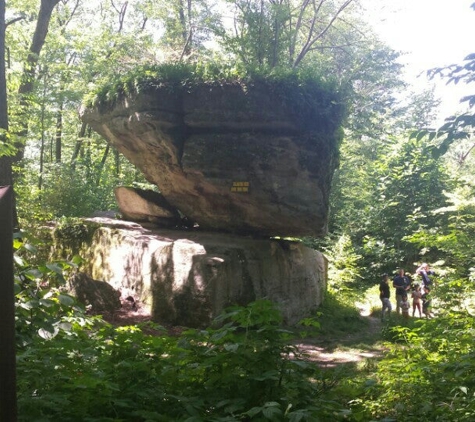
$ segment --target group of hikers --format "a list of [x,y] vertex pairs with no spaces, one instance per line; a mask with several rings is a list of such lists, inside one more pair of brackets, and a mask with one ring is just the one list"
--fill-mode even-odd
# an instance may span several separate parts
[[[432,300],[430,295],[432,283],[430,276],[434,274],[427,263],[423,263],[417,268],[416,273],[421,278],[421,283],[413,283],[411,278],[405,274],[404,268],[399,269],[398,274],[393,278],[392,285],[395,289],[396,297],[396,312],[406,318],[409,318],[411,305],[408,298],[410,294],[412,301],[412,316],[414,317],[417,310],[420,318],[422,318],[423,313],[426,318],[432,318],[431,304]],[[385,314],[389,319],[392,308],[390,297],[389,274],[383,274],[379,289],[382,305],[381,320],[385,320]]]

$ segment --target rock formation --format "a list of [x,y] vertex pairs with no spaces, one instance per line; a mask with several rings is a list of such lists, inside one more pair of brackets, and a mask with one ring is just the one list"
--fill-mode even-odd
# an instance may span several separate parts
[[148,309],[154,320],[193,327],[205,326],[227,306],[236,304],[244,305],[256,299],[265,298],[277,303],[282,312],[285,323],[294,324],[311,313],[322,301],[326,286],[326,261],[322,254],[297,242],[257,239],[227,234],[148,228],[136,223],[102,218],[88,219],[88,234],[80,250],[74,250],[67,239],[62,239],[63,244],[56,246],[60,252],[69,249],[73,253],[80,253],[85,263],[81,270],[89,276],[85,279],[105,280],[113,287],[112,291],[126,292],[137,300],[141,307]]
[[93,279],[83,273],[75,273],[69,279],[66,287],[69,293],[76,297],[79,301],[87,307],[91,307],[91,310],[96,313],[103,312],[112,313],[121,307],[120,296],[120,292],[116,290],[107,282]]
[[184,215],[204,229],[262,236],[320,236],[326,233],[330,184],[337,161],[337,146],[340,138],[341,106],[328,92],[316,92],[310,102],[306,102],[305,91],[292,93],[297,98],[303,98],[301,103],[289,102],[276,87],[258,83],[248,85],[230,84],[221,86],[205,84],[178,91],[158,84],[139,94],[130,95],[113,104],[84,110],[81,117],[143,172],[148,180],[157,185],[164,198]]
[[[332,176],[337,163],[343,107],[338,95],[313,84],[286,84],[259,82],[210,84],[202,83],[174,84],[161,81],[149,81],[141,86],[140,93],[118,95],[119,100],[107,102],[82,110],[82,119],[114,146],[140,170],[150,182],[158,187],[160,195],[122,188],[115,192],[124,219],[156,223],[154,227],[107,219],[95,219],[94,232],[80,252],[85,259],[84,272],[94,279],[107,281],[117,290],[126,291],[150,311],[154,320],[190,326],[205,326],[228,305],[243,304],[265,297],[279,304],[285,323],[292,324],[307,316],[322,302],[326,284],[326,262],[323,255],[296,242],[267,239],[271,237],[322,236],[327,230],[329,194]],[[179,217],[199,225],[200,230],[179,231],[156,227],[175,227]]]
[[145,190],[125,187],[117,187],[114,191],[118,206],[123,218],[127,220],[151,222],[161,226],[176,227],[180,222],[180,216],[178,211],[172,207],[160,193],[149,190]]

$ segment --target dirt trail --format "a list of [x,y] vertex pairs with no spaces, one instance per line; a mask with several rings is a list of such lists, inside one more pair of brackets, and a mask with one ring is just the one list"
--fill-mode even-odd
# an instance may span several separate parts
[[[309,338],[296,343],[296,346],[306,355],[307,359],[318,363],[323,367],[331,368],[341,364],[350,363],[357,363],[371,358],[375,358],[382,355],[383,351],[381,347],[376,345],[368,345],[368,339],[377,339],[381,330],[381,323],[380,319],[370,316],[368,311],[361,308],[361,315],[368,320],[368,328],[363,331],[357,331],[343,338]],[[151,320],[151,316],[142,307],[132,308],[130,303],[123,301],[121,309],[109,315],[104,315],[104,319],[115,325],[133,325],[146,322]],[[178,335],[182,332],[182,327],[175,327],[164,324],[170,335]],[[152,335],[155,331],[151,330]]]
[[297,344],[300,350],[306,354],[308,359],[319,364],[323,367],[334,367],[340,364],[360,362],[370,358],[375,358],[381,356],[383,352],[382,348],[378,346],[362,347],[360,343],[369,338],[376,338],[381,329],[381,321],[377,318],[369,316],[365,316],[368,320],[368,329],[363,332],[356,332],[341,339],[326,340],[324,344],[318,344],[318,341],[307,340]]

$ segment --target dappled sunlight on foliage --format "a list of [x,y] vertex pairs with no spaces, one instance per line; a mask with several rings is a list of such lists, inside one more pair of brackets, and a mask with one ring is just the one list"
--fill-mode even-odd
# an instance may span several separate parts
[[367,391],[363,406],[377,418],[391,417],[398,421],[435,420],[445,420],[470,421],[475,417],[475,409],[472,398],[475,386],[473,379],[473,371],[475,367],[475,356],[473,352],[473,335],[475,328],[473,316],[461,307],[461,299],[463,289],[453,289],[460,286],[460,280],[448,280],[444,286],[437,287],[437,296],[440,307],[433,319],[418,319],[406,325],[392,324],[384,329],[383,335],[390,341],[387,345],[388,351],[379,363],[375,376],[376,381]]
[[[19,420],[103,421],[198,420],[208,421],[249,420],[329,420],[336,414],[347,411],[345,402],[337,400],[333,392],[341,380],[337,373],[325,372],[316,364],[308,361],[297,347],[292,345],[295,334],[281,326],[281,315],[274,304],[264,299],[244,307],[230,307],[218,318],[214,326],[204,330],[186,330],[178,337],[169,335],[163,327],[152,323],[136,326],[114,327],[100,318],[88,316],[72,297],[62,292],[66,273],[76,266],[73,262],[59,262],[38,267],[28,263],[28,251],[34,254],[35,248],[25,239],[17,245],[17,292],[18,386]],[[310,318],[301,324],[319,330],[319,322]]]

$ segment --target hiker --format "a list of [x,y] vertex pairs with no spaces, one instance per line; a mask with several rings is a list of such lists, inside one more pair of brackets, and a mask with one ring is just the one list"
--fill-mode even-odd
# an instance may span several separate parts
[[408,319],[409,317],[409,311],[410,305],[408,301],[408,297],[406,292],[402,296],[401,305],[400,303],[403,318]]
[[385,312],[387,312],[388,319],[390,318],[390,314],[392,310],[392,306],[390,300],[390,287],[388,282],[389,278],[388,274],[383,274],[381,283],[380,284],[379,288],[381,303],[382,301],[381,321],[385,320],[384,319]]
[[410,282],[405,273],[404,269],[400,268],[398,272],[398,275],[394,277],[393,282],[393,286],[396,290],[396,311],[398,315],[400,313],[402,298],[405,293],[407,296],[407,291],[410,287]]
[[421,300],[422,294],[420,285],[416,283],[413,287],[411,294],[412,298],[412,309],[413,307],[412,315],[414,318],[416,309],[418,310],[420,319],[422,317]]
[[419,268],[417,268],[416,273],[421,276],[422,280],[422,288],[424,289],[425,286],[429,287],[432,285],[432,281],[429,275],[433,275],[436,273],[430,269],[428,264],[423,262]]

